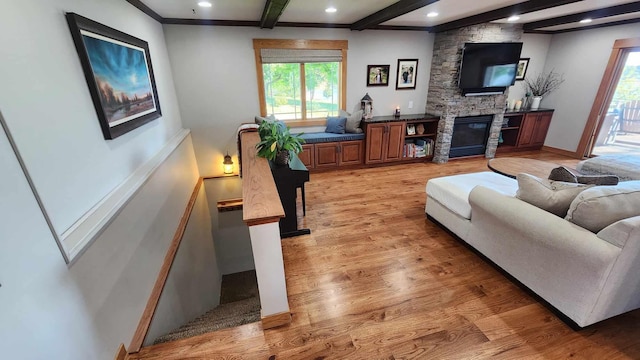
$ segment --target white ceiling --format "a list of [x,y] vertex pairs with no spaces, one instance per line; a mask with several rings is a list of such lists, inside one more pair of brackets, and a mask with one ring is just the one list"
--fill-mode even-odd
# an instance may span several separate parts
[[[397,2],[399,0],[291,0],[278,21],[282,22],[339,24],[346,25],[351,24]],[[197,5],[199,0],[140,0],[163,18],[229,20],[260,22],[266,0],[208,0],[214,5],[210,8],[203,8]],[[439,25],[481,13],[516,4],[526,2],[522,0],[441,0],[432,4],[392,19],[381,24],[382,25],[424,27]],[[517,23],[526,23],[608,7],[635,2],[637,0],[584,0],[573,3],[525,14],[518,14],[520,18]],[[589,24],[572,23],[537,29],[551,31],[603,24],[608,22],[640,18],[640,12],[592,20]],[[332,14],[323,10],[330,6],[336,7],[337,12]],[[426,14],[433,11],[440,14],[434,18],[428,18]],[[499,19],[494,22],[506,22],[506,19]]]

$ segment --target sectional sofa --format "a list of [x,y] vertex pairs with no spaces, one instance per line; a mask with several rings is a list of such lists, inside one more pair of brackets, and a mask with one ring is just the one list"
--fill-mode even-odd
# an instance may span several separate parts
[[[426,215],[448,229],[546,301],[580,327],[588,325],[640,307],[640,216],[629,216],[595,231],[604,224],[594,225],[586,221],[581,227],[577,218],[570,221],[517,198],[518,184],[516,180],[495,173],[484,172],[443,177],[429,180],[426,187]],[[586,211],[583,215],[595,222],[601,221],[604,217],[587,213],[595,208],[607,213],[616,213],[621,207],[640,215],[634,200],[640,199],[640,182],[623,182],[614,187],[596,187],[582,191],[571,204],[574,217]],[[588,206],[583,208],[575,204],[580,196]],[[627,189],[615,196],[616,189]],[[631,200],[632,204],[626,204],[624,199]]]

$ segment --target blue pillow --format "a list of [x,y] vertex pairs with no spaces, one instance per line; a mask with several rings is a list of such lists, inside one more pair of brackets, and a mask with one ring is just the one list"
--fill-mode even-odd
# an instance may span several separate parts
[[346,120],[348,119],[345,117],[327,117],[326,128],[325,132],[329,133],[344,134],[345,132]]

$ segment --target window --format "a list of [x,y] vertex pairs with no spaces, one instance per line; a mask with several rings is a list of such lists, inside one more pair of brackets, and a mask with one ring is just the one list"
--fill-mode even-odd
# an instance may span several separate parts
[[261,110],[262,117],[272,113],[279,119],[284,120],[294,125],[313,125],[324,124],[326,117],[337,115],[339,110],[344,108],[346,96],[346,59],[347,41],[297,40],[280,40],[254,39]]

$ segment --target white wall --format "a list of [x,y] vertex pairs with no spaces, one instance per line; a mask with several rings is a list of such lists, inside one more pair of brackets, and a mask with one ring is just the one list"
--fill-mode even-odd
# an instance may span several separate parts
[[[66,230],[93,206],[127,178],[132,172],[158,152],[163,146],[182,126],[161,25],[123,0],[88,1],[84,0],[24,0],[20,1],[2,1],[0,9],[0,107],[56,230],[60,234]],[[104,140],[64,13],[73,12],[147,41],[149,45],[163,117],[114,140]]]
[[203,180],[207,191],[207,195],[211,212],[211,227],[215,244],[220,270],[223,275],[236,273],[245,271],[255,269],[254,260],[251,245],[251,241],[248,227],[243,220],[243,211],[235,211],[219,212],[216,210],[218,201],[236,198],[242,198],[242,181],[238,176]]
[[154,174],[92,245],[71,267],[67,267],[46,224],[3,132],[0,132],[0,166],[3,170],[0,182],[0,281],[0,346],[3,350],[3,359],[112,359],[119,344],[124,343],[128,346],[147,301],[167,250],[198,177],[197,167],[190,137],[186,139]]
[[[271,30],[237,27],[165,25],[164,29],[183,119],[185,126],[192,129],[200,172],[205,176],[221,175],[224,152],[236,153],[236,143],[235,132],[241,123],[253,121],[255,115],[259,114],[259,107],[253,38],[320,39],[345,39],[349,41],[347,77],[347,110],[351,111],[358,106],[361,98],[368,92],[374,102],[374,115],[391,115],[394,108],[400,105],[402,113],[423,113],[425,107],[434,36],[426,32],[408,31],[370,31],[354,32],[343,29],[320,29],[278,28]],[[416,90],[395,90],[397,60],[401,58],[419,58]],[[388,87],[366,87],[366,68],[368,64],[391,64],[391,77]],[[414,102],[414,109],[408,109],[409,100]]]
[[[0,106],[40,194],[58,232],[64,230],[162,148],[182,127],[161,26],[123,0],[24,0],[0,2]],[[0,281],[0,346],[3,358],[22,359],[111,359],[120,343],[129,343],[155,280],[167,249],[199,175],[190,137],[185,140],[159,168],[72,266],[66,265],[37,205],[4,133],[0,132]],[[148,41],[152,58],[163,117],[115,140],[104,141],[64,15],[64,11],[72,11]]]
[[553,35],[545,66],[545,71],[553,70],[564,75],[565,81],[559,89],[543,99],[541,106],[555,109],[545,145],[570,151],[576,151],[610,55],[615,40],[620,39],[638,37],[640,33],[640,24],[625,25]]
[[166,334],[210,310],[219,304],[222,277],[216,257],[216,250],[212,237],[210,213],[205,187],[201,186],[200,190],[166,282],[160,297],[159,302],[144,343],[145,346],[153,344],[156,338]]
[[[525,77],[531,78],[542,72],[546,61],[552,36],[544,34],[523,34],[521,41],[523,42],[523,46],[521,54],[521,58],[530,58],[529,64],[526,73]],[[525,89],[523,85],[523,81],[517,81],[514,85],[509,88],[508,100],[518,100],[525,97]]]

